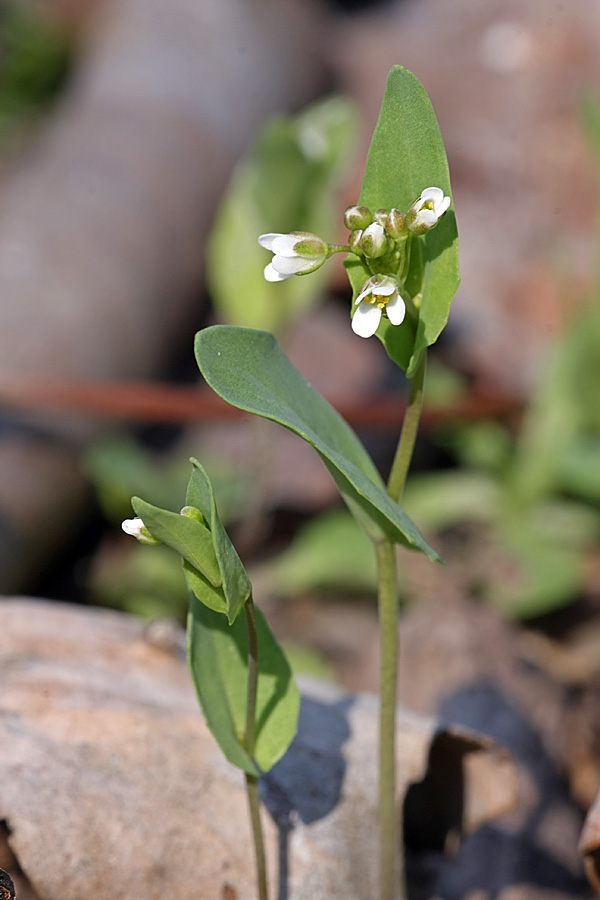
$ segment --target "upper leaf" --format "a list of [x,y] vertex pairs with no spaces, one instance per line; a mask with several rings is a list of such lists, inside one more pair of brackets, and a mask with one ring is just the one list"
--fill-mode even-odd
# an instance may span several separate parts
[[[422,85],[412,73],[400,66],[390,69],[380,114],[369,150],[359,203],[374,212],[380,208],[397,208],[405,213],[426,187],[437,186],[451,197],[450,180],[446,153],[433,108]],[[412,238],[410,268],[406,283],[411,296],[421,292],[423,297],[417,322],[408,318],[399,326],[394,326],[383,316],[377,332],[391,358],[412,377],[424,349],[436,341],[447,322],[450,305],[459,283],[457,228],[452,206],[436,227],[424,235]],[[371,273],[359,259],[350,256],[346,263],[353,290],[353,301]]]
[[433,560],[440,559],[404,512],[388,495],[374,464],[354,432],[342,418],[308,383],[287,358],[272,335],[266,332],[230,326],[214,326],[197,333],[195,342],[196,358],[203,376],[216,393],[235,406],[279,423],[314,446],[332,474],[346,502],[373,539],[379,540],[383,537],[425,553]]

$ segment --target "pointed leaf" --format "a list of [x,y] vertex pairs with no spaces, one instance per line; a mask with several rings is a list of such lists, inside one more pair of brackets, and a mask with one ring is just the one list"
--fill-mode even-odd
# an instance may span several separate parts
[[[219,518],[211,483],[204,469],[197,460],[192,459],[193,470],[188,487],[186,501],[188,505],[198,508],[209,524],[213,547],[222,581],[222,587],[227,603],[227,612],[229,623],[233,622],[251,593],[251,586],[243,565]],[[198,585],[192,584],[192,588],[195,594]],[[212,609],[216,607],[211,603],[207,603]],[[204,601],[203,596],[195,595]]]
[[218,587],[223,583],[215,555],[211,533],[206,526],[191,518],[156,507],[134,496],[132,500],[133,508],[153,536],[180,554],[186,562],[203,574],[214,587]]
[[228,326],[213,326],[198,333],[196,337],[196,357],[203,376],[216,393],[235,406],[279,423],[310,443],[317,450],[334,478],[353,514],[357,513],[363,525],[373,539],[379,540],[384,536],[407,547],[420,550],[433,559],[440,559],[401,508],[388,496],[375,466],[354,432],[335,410],[311,387],[287,358],[271,334],[266,332]]
[[[412,73],[400,66],[395,66],[390,71],[380,114],[368,154],[363,184],[359,202],[371,210],[396,208],[406,212],[424,188],[434,186],[440,187],[446,195],[451,195],[447,158],[435,114],[423,86]],[[412,377],[424,349],[436,341],[447,321],[451,301],[459,284],[457,231],[454,213],[451,208],[436,227],[428,234],[412,238],[410,269],[406,284],[411,296],[421,291],[423,296],[417,323],[407,318],[401,326],[394,326],[383,316],[377,332],[392,359]],[[354,299],[371,273],[356,257],[349,257],[347,264]]]
[[[234,765],[251,774],[256,774],[256,768],[243,746],[245,723],[248,645],[245,619],[240,616],[232,625],[228,625],[224,617],[210,610],[191,596],[188,624],[188,656],[191,673],[200,705],[209,727],[227,759]],[[299,707],[299,693],[293,681],[290,667],[260,611],[256,609],[260,660],[256,717],[255,760],[262,771],[268,771],[285,753],[296,732]]]

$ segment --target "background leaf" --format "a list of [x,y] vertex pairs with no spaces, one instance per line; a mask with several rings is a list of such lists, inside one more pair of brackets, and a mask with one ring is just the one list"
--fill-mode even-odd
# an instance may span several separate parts
[[340,508],[310,519],[298,532],[289,546],[265,567],[265,574],[270,590],[287,596],[305,592],[328,591],[351,593],[362,592],[371,594],[376,590],[377,584],[376,558],[370,541],[362,530],[356,527],[356,523],[347,510]]
[[320,269],[309,277],[292,278],[273,287],[264,280],[263,269],[272,257],[256,243],[259,234],[270,232],[312,231],[332,241],[338,232],[335,197],[336,190],[345,172],[357,138],[357,115],[349,99],[335,96],[320,101],[295,116],[277,118],[264,129],[250,155],[237,167],[221,205],[208,243],[207,276],[213,303],[219,316],[227,322],[280,332],[298,315],[318,299],[327,275],[326,269]]
[[[400,66],[390,69],[380,114],[369,150],[359,203],[374,212],[380,208],[407,210],[425,187],[436,186],[451,196],[449,172],[444,145],[433,109],[423,86],[412,73]],[[423,295],[418,323],[405,321],[402,326],[393,326],[383,316],[377,332],[392,359],[412,377],[422,351],[437,340],[448,319],[450,304],[459,284],[458,245],[455,215],[451,207],[437,227],[427,234],[412,239],[411,264],[407,284],[412,296],[421,289]],[[355,298],[370,272],[363,264],[350,257],[347,266]]]
[[313,389],[287,358],[272,335],[266,332],[228,326],[214,326],[197,333],[195,345],[197,362],[204,377],[213,390],[233,405],[281,424],[314,446],[334,478],[351,511],[375,540],[385,537],[410,548],[420,550],[432,559],[440,559],[401,508],[387,495],[382,481],[372,461],[354,432],[335,410]]
[[[188,620],[188,656],[191,673],[200,705],[208,725],[227,759],[234,765],[252,774],[256,774],[256,768],[242,744],[245,723],[248,643],[245,622],[241,616],[230,626],[223,616],[209,609],[192,595]],[[300,699],[298,691],[293,681],[290,666],[258,608],[256,612],[260,656],[256,724],[255,759],[261,769],[266,772],[283,756],[296,733]]]

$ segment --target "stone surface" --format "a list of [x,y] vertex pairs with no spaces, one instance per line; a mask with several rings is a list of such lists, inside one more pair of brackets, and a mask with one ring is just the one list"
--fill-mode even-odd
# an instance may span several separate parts
[[[23,899],[36,896],[46,900],[121,900],[204,898],[254,898],[252,866],[242,775],[223,760],[198,711],[184,660],[183,635],[176,627],[146,630],[140,622],[115,613],[22,598],[0,601],[0,812],[15,863],[22,871]],[[295,900],[334,898],[362,900],[374,894],[376,856],[376,704],[373,697],[342,694],[334,688],[314,687],[304,696],[298,736],[287,756],[262,780],[262,795],[269,812],[264,817],[272,880],[282,880],[280,895]],[[507,809],[514,800],[514,769],[505,752],[466,731],[439,728],[434,721],[400,710],[398,724],[398,771],[401,799],[409,783],[421,782],[431,805],[417,809],[413,820],[429,822],[436,832],[467,830]],[[440,759],[432,748],[446,747]]]

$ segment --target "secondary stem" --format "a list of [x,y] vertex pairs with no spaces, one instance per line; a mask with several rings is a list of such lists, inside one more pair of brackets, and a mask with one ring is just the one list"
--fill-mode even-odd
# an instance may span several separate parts
[[[394,543],[385,540],[377,545],[378,585],[378,599],[381,642],[379,787],[380,859],[380,900],[394,900],[405,897],[404,872],[401,828],[397,818],[396,799],[396,716],[399,643],[398,636],[398,595],[397,576]],[[411,383],[409,400],[396,453],[388,482],[388,493],[397,503],[401,499],[413,453],[422,408],[426,361],[425,351]],[[400,867],[401,879],[397,876]]]
[[[248,640],[248,668],[246,714],[244,745],[249,755],[253,758],[254,754],[256,709],[259,666],[259,648],[256,618],[254,604],[251,596],[244,605]],[[268,890],[264,840],[260,815],[260,802],[257,776],[246,773],[246,788],[255,852],[259,900],[268,900]]]

